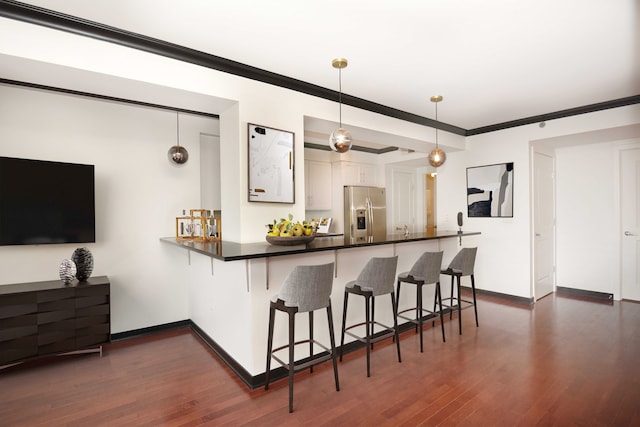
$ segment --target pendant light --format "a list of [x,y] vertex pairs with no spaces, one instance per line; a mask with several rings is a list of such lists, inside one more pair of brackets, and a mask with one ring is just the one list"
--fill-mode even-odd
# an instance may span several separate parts
[[346,152],[352,147],[352,137],[349,131],[342,128],[341,113],[342,100],[341,77],[341,73],[342,69],[347,67],[348,63],[347,59],[343,58],[337,58],[332,61],[332,67],[339,69],[339,128],[333,131],[330,136],[329,143],[332,150],[342,154]]
[[177,126],[176,124],[177,132],[177,143],[168,150],[168,157],[170,161],[178,165],[181,165],[187,162],[189,157],[188,152],[184,147],[180,146],[179,139],[179,114],[176,110]]
[[[446,154],[443,150],[439,149],[438,140],[438,129],[436,124],[435,133],[436,131],[436,148],[430,152],[429,157],[429,162],[432,166],[436,168],[440,166],[445,162],[446,158]],[[438,103],[442,101],[444,97],[437,95],[430,98],[431,102],[435,103],[435,113],[436,111],[435,119],[438,123]]]

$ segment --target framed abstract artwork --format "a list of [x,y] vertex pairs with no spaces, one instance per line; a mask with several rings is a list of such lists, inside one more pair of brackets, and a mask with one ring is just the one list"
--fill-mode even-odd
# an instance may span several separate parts
[[294,133],[287,131],[270,128],[253,124],[248,124],[248,186],[248,202],[257,202],[287,203],[291,204],[295,203],[294,178]]
[[467,168],[467,195],[468,217],[513,217],[513,189],[514,167],[513,162]]

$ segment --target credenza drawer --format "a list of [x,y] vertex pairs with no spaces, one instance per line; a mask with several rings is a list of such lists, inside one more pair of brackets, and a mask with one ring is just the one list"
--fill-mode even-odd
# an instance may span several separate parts
[[6,285],[0,285],[0,366],[37,356],[50,355],[84,349],[110,342],[110,286],[107,277],[91,277],[85,282],[76,282],[66,285],[60,281],[53,281]]

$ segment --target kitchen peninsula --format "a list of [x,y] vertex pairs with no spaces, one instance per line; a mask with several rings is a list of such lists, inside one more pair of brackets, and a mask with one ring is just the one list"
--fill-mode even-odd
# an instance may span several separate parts
[[[318,237],[309,243],[291,246],[275,246],[266,242],[238,243],[225,241],[215,242],[161,238],[167,250],[176,252],[171,256],[185,256],[184,269],[179,276],[184,279],[181,285],[188,286],[190,319],[196,332],[200,334],[241,378],[250,387],[260,386],[265,365],[268,316],[268,302],[278,291],[281,284],[294,266],[320,264],[335,262],[335,269],[332,299],[336,332],[340,330],[344,285],[356,277],[370,257],[398,256],[398,273],[409,269],[423,251],[444,251],[444,265],[458,252],[460,241],[466,246],[476,246],[479,232],[434,231],[426,233],[393,234],[380,241],[352,244],[344,236],[332,237]],[[405,291],[399,301],[399,308],[415,306],[415,294]],[[315,330],[320,341],[328,334],[326,324],[316,321]],[[283,333],[274,337],[274,345],[286,342],[286,326],[275,328]],[[297,328],[300,340],[308,330],[305,316]],[[381,323],[392,322],[391,314],[386,310],[379,310]],[[348,314],[356,319],[364,310],[353,309]],[[433,304],[432,295],[425,295],[425,304]],[[448,286],[444,286],[442,296],[448,296]],[[376,304],[389,304],[382,297]],[[297,359],[308,355],[295,353]],[[276,322],[284,322],[284,318],[276,318]]]

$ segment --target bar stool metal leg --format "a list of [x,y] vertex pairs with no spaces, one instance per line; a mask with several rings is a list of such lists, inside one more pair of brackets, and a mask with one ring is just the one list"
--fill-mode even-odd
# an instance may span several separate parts
[[398,360],[399,364],[401,362],[400,343],[398,330],[397,317],[397,302],[395,298],[393,290],[390,294],[392,306],[393,313],[394,329],[394,333],[396,344],[397,350]]
[[416,313],[418,321],[418,325],[420,334],[420,352],[423,352],[423,306],[422,285],[417,285],[417,308]]
[[[444,342],[446,342],[443,318],[442,305],[441,291],[440,286],[440,282],[436,282],[436,299],[438,303],[439,307],[439,314],[441,326],[443,341]],[[434,310],[435,312],[435,308],[434,306]],[[435,301],[434,304],[435,306]]]
[[[375,296],[371,296],[371,306],[370,304],[371,310],[370,327],[371,327],[369,336],[372,337],[374,336],[375,315]],[[372,341],[371,343],[371,349],[375,348],[374,347],[374,343]]]
[[473,301],[475,316],[476,324],[477,328],[479,326],[476,300],[476,296],[475,281],[473,273],[470,277],[471,278]]
[[[309,314],[309,357],[312,358],[313,356],[313,321],[314,323],[313,316],[313,311],[310,311]],[[311,365],[310,368],[310,373],[313,373],[313,365]]]
[[337,358],[335,342],[332,312],[331,303],[327,307],[327,315],[329,331],[332,356],[332,361],[333,365],[335,382],[336,386],[336,391],[340,391],[339,382],[337,364]]
[[462,308],[461,299],[461,278],[458,274],[457,277],[457,298],[458,306],[457,310],[458,312],[459,334],[462,335],[462,323],[461,312]]
[[273,342],[274,323],[275,313],[275,308],[271,307],[270,308],[269,316],[268,335],[267,360],[266,362],[265,385],[265,390],[268,390],[270,378],[270,370],[272,354]]
[[450,315],[450,319],[452,319],[453,311],[454,311],[453,307],[454,297],[454,281],[455,277],[453,276],[451,276],[450,300],[451,302]]
[[343,315],[341,333],[341,337],[340,354],[339,359],[342,363],[344,348],[344,340],[345,336],[346,320],[347,311],[348,299],[348,292],[345,291],[344,296],[343,311]]
[[366,340],[365,345],[366,343],[366,355],[367,373],[367,377],[370,377],[370,356],[371,346],[370,323],[370,300],[369,296],[365,296],[365,320]]
[[295,360],[294,357],[295,335],[295,323],[294,319],[295,313],[290,312],[288,313],[289,321],[289,365],[288,363],[289,371],[289,413],[293,412],[293,392],[294,368],[295,368],[294,364]]

